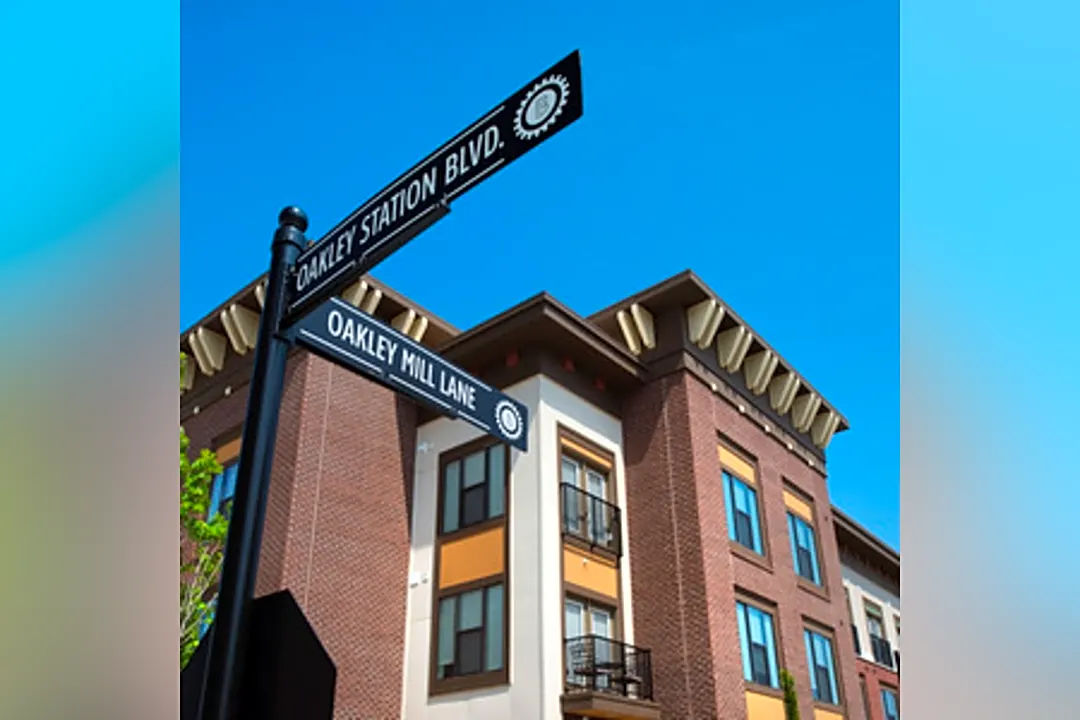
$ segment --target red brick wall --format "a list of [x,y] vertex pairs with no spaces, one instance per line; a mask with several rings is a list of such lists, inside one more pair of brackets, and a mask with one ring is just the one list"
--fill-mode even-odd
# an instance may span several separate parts
[[[668,718],[745,718],[741,664],[734,608],[736,586],[776,604],[781,665],[795,676],[802,717],[814,717],[803,635],[804,615],[833,629],[840,689],[845,705],[858,711],[860,698],[851,644],[825,479],[685,370],[652,382],[627,404],[624,422],[630,550],[634,559],[633,593],[636,636],[640,645],[652,648],[657,699]],[[765,569],[733,555],[729,547],[717,445],[719,431],[756,457],[765,535],[771,558],[771,569]],[[791,557],[781,479],[787,479],[815,500],[819,527],[817,532],[828,599],[820,598],[798,587]]]
[[[259,595],[285,588],[291,590],[337,666],[336,718],[383,720],[400,716],[409,546],[409,522],[416,422],[415,406],[391,392],[327,362],[302,352],[290,358],[280,418],[257,587]],[[204,408],[184,425],[195,449],[209,444],[215,436],[242,423],[247,387]]]
[[[857,675],[862,675],[865,679],[867,691],[867,706],[866,720],[884,720],[884,711],[881,696],[881,691],[884,686],[895,691],[899,694],[900,683],[898,674],[874,663],[865,660],[857,657],[855,664]],[[862,717],[861,711],[862,705],[861,699],[857,705],[861,709],[859,714],[853,713],[853,717]]]

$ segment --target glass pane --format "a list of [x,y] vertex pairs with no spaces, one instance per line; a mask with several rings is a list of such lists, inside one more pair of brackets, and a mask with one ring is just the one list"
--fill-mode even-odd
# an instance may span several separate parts
[[610,613],[605,610],[595,609],[591,609],[591,634],[605,638],[612,638],[612,622]]
[[736,540],[736,533],[734,519],[734,503],[732,481],[728,474],[724,471],[722,478],[724,488],[725,506],[730,540]]
[[819,659],[826,667],[830,691],[830,698],[829,702],[838,702],[839,698],[836,682],[836,674],[833,659],[833,653],[831,645],[831,641],[823,637],[821,638],[824,657]]
[[566,600],[565,605],[565,633],[567,639],[579,637],[583,635],[583,607],[581,604],[571,600]]
[[763,685],[771,685],[771,681],[769,671],[769,666],[766,646],[759,644],[751,644],[751,658],[753,682]]
[[464,463],[464,476],[463,487],[469,488],[483,483],[485,479],[485,461],[486,451],[481,451],[465,458]]
[[462,526],[469,526],[483,521],[487,519],[486,508],[485,485],[479,485],[468,489],[463,493],[463,499]]
[[579,498],[574,489],[564,485],[561,486],[562,494],[562,504],[564,527],[567,531],[576,534],[580,533],[580,510],[578,502]]
[[592,495],[606,500],[606,477],[591,470],[587,470],[587,491]]
[[815,698],[821,702],[834,703],[834,696],[831,692],[831,684],[828,669],[820,665],[815,667],[815,671],[812,675],[816,680],[817,691],[815,693]]
[[446,667],[454,662],[454,644],[455,632],[456,598],[450,597],[440,601],[439,608],[438,629],[437,666],[437,677],[441,678],[446,677]]
[[763,614],[763,622],[765,626],[767,657],[769,668],[769,680],[768,684],[773,687],[779,687],[779,680],[777,662],[777,654],[775,644],[775,640],[772,617],[767,614]]
[[483,627],[483,590],[477,590],[462,594],[460,597],[459,630],[469,630]]
[[747,501],[752,522],[751,524],[753,540],[752,548],[755,552],[762,553],[762,547],[760,533],[760,526],[758,516],[758,510],[756,497],[756,493],[752,488],[746,487]]
[[578,471],[578,464],[573,460],[564,456],[562,459],[562,482],[567,483],[579,488]]
[[735,499],[735,509],[744,513],[749,513],[750,499],[749,489],[740,481],[734,479]]
[[459,633],[458,638],[456,675],[468,675],[481,672],[482,668],[483,634],[482,628]]
[[796,572],[799,572],[798,563],[798,550],[796,538],[797,534],[796,523],[795,517],[790,513],[787,515],[788,525],[790,546],[793,560]]
[[764,637],[762,619],[761,620],[762,612],[755,608],[749,607],[747,608],[750,632],[750,642],[757,644],[764,644]]
[[503,602],[503,585],[496,585],[487,589],[486,626],[485,670],[500,670],[503,666],[503,658],[504,640],[503,635],[504,615]]
[[235,463],[224,470],[224,486],[222,494],[223,498],[232,498],[235,494],[238,471],[238,463]]
[[489,498],[489,512],[488,517],[498,517],[503,514],[505,507],[505,491],[506,487],[505,476],[505,445],[496,445],[489,450],[488,478]]
[[222,483],[223,478],[222,475],[216,475],[212,481],[210,497],[208,502],[207,511],[207,519],[210,520],[217,514],[221,497]]
[[737,602],[737,615],[742,661],[745,680],[752,681],[753,677],[749,647],[747,609],[745,605]]
[[821,584],[820,572],[816,550],[816,544],[814,540],[814,536],[811,529],[809,536],[809,541],[807,550],[809,557],[811,573],[811,580],[816,584]]
[[749,515],[740,511],[736,511],[736,540],[741,544],[754,550],[752,521]]
[[444,500],[442,533],[448,533],[458,530],[460,491],[460,475],[461,463],[456,461],[447,466],[445,470],[443,496]]
[[811,633],[807,630],[804,630],[804,640],[806,647],[808,668],[811,668],[810,676],[812,695],[815,699],[819,699],[819,693],[816,674],[812,670],[815,666],[814,656],[811,637]]

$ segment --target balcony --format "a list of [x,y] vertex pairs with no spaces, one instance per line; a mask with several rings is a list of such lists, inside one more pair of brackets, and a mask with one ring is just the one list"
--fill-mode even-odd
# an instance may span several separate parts
[[871,634],[870,638],[873,657],[876,662],[892,670],[894,659],[890,643],[885,639]]
[[616,557],[621,556],[621,519],[619,507],[568,483],[562,483],[562,526],[563,534],[589,546],[590,550],[600,550]]
[[660,716],[659,706],[653,702],[651,662],[651,651],[599,636],[589,635],[566,640],[566,691],[562,699],[562,711],[566,714],[615,718],[630,720],[657,720]]

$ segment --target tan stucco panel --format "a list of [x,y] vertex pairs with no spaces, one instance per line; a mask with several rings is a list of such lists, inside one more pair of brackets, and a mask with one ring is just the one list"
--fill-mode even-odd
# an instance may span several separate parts
[[441,547],[439,584],[440,588],[450,587],[499,574],[503,571],[504,561],[504,528],[499,527],[459,540],[446,543]]
[[721,464],[727,467],[744,480],[751,483],[755,483],[756,479],[753,466],[726,448],[722,446],[718,446],[720,460]]
[[779,698],[746,690],[747,720],[785,720],[783,701]]
[[615,601],[618,597],[618,572],[616,568],[594,557],[590,557],[574,548],[564,546],[564,577],[567,582],[609,598]]

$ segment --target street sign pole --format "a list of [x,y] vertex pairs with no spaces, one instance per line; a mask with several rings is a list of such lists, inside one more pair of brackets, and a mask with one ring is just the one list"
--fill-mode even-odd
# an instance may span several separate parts
[[266,297],[259,328],[244,426],[233,511],[230,521],[223,570],[198,717],[202,720],[234,720],[243,674],[251,605],[254,594],[272,462],[288,352],[291,344],[279,331],[285,308],[289,273],[305,244],[304,232],[307,228],[307,217],[299,208],[288,207],[279,214],[279,226],[274,236]]

